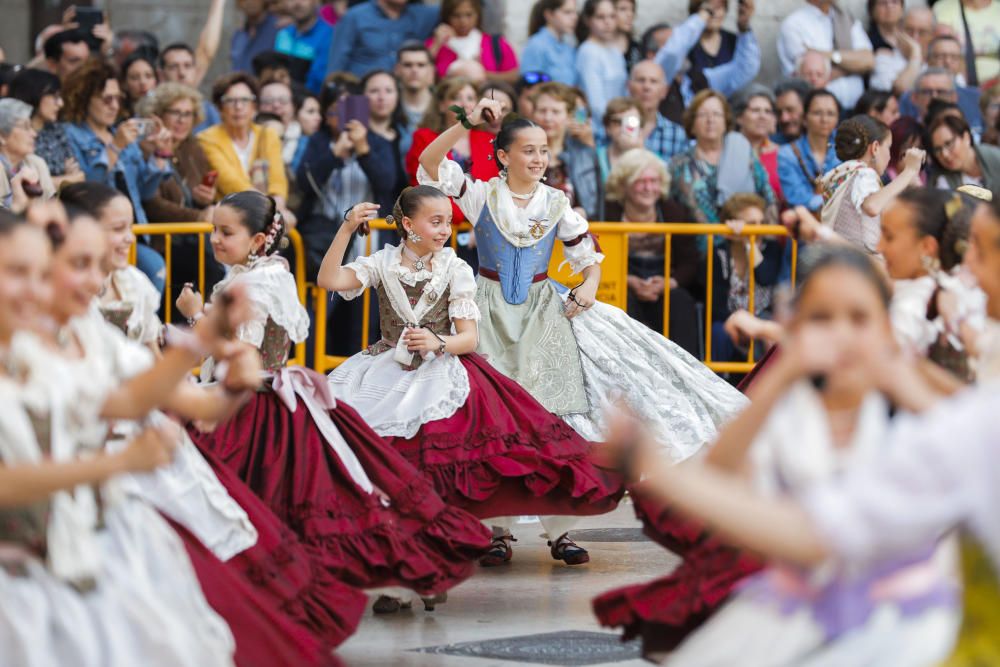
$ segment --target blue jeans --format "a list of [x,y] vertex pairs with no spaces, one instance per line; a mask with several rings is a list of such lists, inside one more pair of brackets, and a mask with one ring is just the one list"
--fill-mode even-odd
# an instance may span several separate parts
[[153,249],[139,242],[136,246],[136,265],[150,280],[159,292],[163,294],[165,287],[166,274],[165,261],[163,257]]

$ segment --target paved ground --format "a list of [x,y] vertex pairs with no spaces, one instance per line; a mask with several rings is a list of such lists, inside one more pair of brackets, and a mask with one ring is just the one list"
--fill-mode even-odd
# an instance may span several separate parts
[[[539,523],[515,525],[514,560],[507,566],[480,570],[474,577],[451,591],[449,601],[432,612],[424,612],[418,599],[411,610],[388,616],[373,616],[369,610],[357,633],[337,651],[339,656],[351,667],[399,666],[404,667],[515,667],[519,665],[614,665],[618,667],[636,667],[649,664],[637,658],[637,646],[621,646],[614,635],[602,636],[591,633],[610,633],[599,626],[591,611],[590,599],[599,593],[621,585],[645,581],[670,571],[677,563],[676,557],[640,536],[631,506],[625,503],[611,514],[584,519],[579,528],[584,531],[577,539],[591,553],[591,563],[571,568],[551,559]],[[631,541],[585,541],[588,536],[594,539]],[[450,646],[472,642],[474,646]],[[553,637],[547,633],[563,633]]]

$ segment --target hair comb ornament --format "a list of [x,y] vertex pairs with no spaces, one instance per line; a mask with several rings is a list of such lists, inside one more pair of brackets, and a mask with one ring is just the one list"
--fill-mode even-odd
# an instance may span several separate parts
[[993,194],[991,190],[978,186],[970,184],[964,184],[955,190],[985,202],[992,202],[993,198]]

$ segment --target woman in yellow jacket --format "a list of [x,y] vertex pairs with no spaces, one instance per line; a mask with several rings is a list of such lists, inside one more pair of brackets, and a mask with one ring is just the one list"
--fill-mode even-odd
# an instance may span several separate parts
[[259,85],[252,76],[237,72],[219,79],[212,88],[212,100],[220,110],[221,122],[201,132],[197,137],[212,169],[218,172],[216,184],[219,197],[232,193],[255,189],[273,197],[287,224],[294,227],[295,217],[287,207],[288,185],[281,153],[281,139],[273,130],[254,123]]

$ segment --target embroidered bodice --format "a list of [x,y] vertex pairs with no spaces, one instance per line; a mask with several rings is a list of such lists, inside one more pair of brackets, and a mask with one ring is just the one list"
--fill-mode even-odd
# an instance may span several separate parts
[[128,335],[128,323],[134,311],[133,305],[122,302],[114,302],[116,303],[101,304],[99,307],[101,314],[105,320],[126,335]]
[[555,242],[555,234],[547,233],[533,245],[525,247],[517,247],[508,242],[498,230],[488,207],[484,207],[476,226],[477,253],[480,267],[488,269],[499,275],[504,298],[509,303],[517,305],[525,301],[534,276],[547,272]]
[[[395,349],[404,329],[408,323],[392,309],[388,296],[383,285],[377,286],[381,333],[382,339],[367,348],[365,353],[375,355]],[[451,335],[451,319],[449,313],[449,304],[450,290],[446,289],[444,293],[434,306],[414,324],[428,329],[439,336]],[[412,286],[403,284],[403,289],[412,306],[415,305],[422,295],[426,280]],[[414,370],[424,362],[420,355],[414,355],[413,360],[406,368]]]
[[268,317],[265,324],[263,338],[259,346],[263,370],[269,372],[275,372],[284,366],[288,359],[292,342],[287,332],[270,317]]
[[[52,504],[48,498],[25,506],[0,509],[0,542],[12,542],[21,545],[40,558],[44,558],[47,550],[47,527]],[[49,414],[24,408],[24,413],[30,425],[42,453],[46,456],[51,455],[51,419]],[[8,405],[7,410],[14,407]]]
[[476,284],[471,268],[448,247],[436,252],[431,261],[431,268],[415,271],[402,265],[402,247],[385,247],[371,256],[363,256],[344,266],[356,275],[361,288],[339,292],[347,300],[356,298],[370,287],[377,289],[383,339],[368,349],[368,354],[378,354],[395,348],[394,358],[406,368],[416,369],[420,364],[419,355],[408,352],[401,339],[402,330],[408,322],[426,326],[440,336],[451,334],[451,320],[460,319],[480,320],[480,312],[475,302]]
[[546,273],[556,238],[563,241],[565,257],[573,271],[579,273],[589,266],[600,263],[604,258],[589,235],[587,221],[573,210],[565,193],[539,182],[532,197],[524,207],[517,206],[505,181],[496,177],[487,182],[473,180],[465,175],[454,161],[444,160],[440,166],[437,181],[432,180],[421,166],[417,176],[420,183],[436,187],[455,200],[468,220],[476,227],[477,249],[481,268],[499,274],[505,300],[514,305],[524,303],[534,275]]

